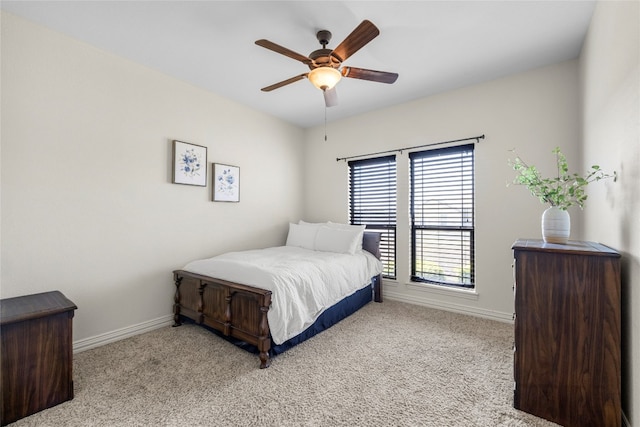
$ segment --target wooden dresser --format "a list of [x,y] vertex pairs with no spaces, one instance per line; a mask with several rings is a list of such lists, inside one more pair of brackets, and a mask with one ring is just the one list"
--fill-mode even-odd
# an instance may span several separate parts
[[1,425],[5,425],[73,398],[72,363],[72,320],[76,306],[61,293],[57,291],[49,292],[0,300],[1,386],[0,392],[2,404],[0,414]]
[[539,240],[517,240],[513,246],[515,261],[515,288],[514,407],[564,426],[621,426],[621,357],[620,254],[601,244],[590,242],[570,241],[566,244],[549,244]]

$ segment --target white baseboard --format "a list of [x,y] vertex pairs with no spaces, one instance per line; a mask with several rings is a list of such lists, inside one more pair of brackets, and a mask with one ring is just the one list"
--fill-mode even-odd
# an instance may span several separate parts
[[390,291],[388,288],[384,290],[383,297],[386,299],[408,303],[448,311],[485,318],[507,323],[513,323],[513,313],[506,313],[478,308],[466,305],[434,300],[420,297],[415,295],[407,295],[403,293]]
[[73,352],[77,353],[101,346],[127,338],[157,329],[174,324],[173,315],[168,315],[162,317],[130,326],[88,338],[76,341],[73,344]]

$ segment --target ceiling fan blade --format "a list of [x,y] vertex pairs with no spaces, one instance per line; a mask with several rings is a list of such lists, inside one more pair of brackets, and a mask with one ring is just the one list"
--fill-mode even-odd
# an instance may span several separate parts
[[264,39],[256,40],[255,44],[278,53],[307,64],[311,63],[312,61],[311,59],[305,56],[277,44]]
[[330,107],[337,106],[338,104],[338,100],[337,93],[335,87],[327,90],[323,90],[323,91],[325,102],[326,107]]
[[308,73],[304,73],[304,74],[299,75],[285,80],[263,88],[261,90],[265,92],[268,92],[303,79],[307,77]]
[[371,81],[384,83],[391,84],[395,82],[398,78],[398,74],[394,73],[371,70],[359,68],[351,67],[342,67],[341,73],[344,77],[353,78]]
[[367,20],[365,20],[357,27],[333,50],[332,55],[336,56],[342,63],[344,61],[376,37],[380,33],[378,28],[374,24]]

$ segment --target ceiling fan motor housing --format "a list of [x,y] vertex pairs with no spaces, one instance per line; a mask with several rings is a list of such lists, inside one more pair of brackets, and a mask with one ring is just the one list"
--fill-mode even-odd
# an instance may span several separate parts
[[324,48],[313,51],[309,54],[309,58],[313,61],[307,65],[310,69],[314,69],[320,67],[325,67],[340,68],[341,63],[336,57],[331,54],[333,50]]
[[326,47],[332,36],[331,32],[327,30],[319,30],[316,35],[318,42],[322,45],[322,49],[315,50],[309,54],[309,58],[313,61],[308,65],[311,70],[320,67],[326,67],[339,68],[342,62],[332,54],[333,49],[327,49]]

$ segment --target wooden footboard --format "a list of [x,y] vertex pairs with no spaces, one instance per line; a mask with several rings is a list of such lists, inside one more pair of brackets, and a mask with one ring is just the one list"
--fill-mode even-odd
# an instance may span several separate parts
[[198,324],[203,324],[219,331],[225,335],[242,340],[257,347],[261,363],[260,368],[265,368],[269,366],[269,353],[271,342],[267,313],[271,304],[271,291],[212,278],[180,270],[173,271],[176,288],[174,300],[174,327],[181,324],[180,316],[184,316],[194,321]]

